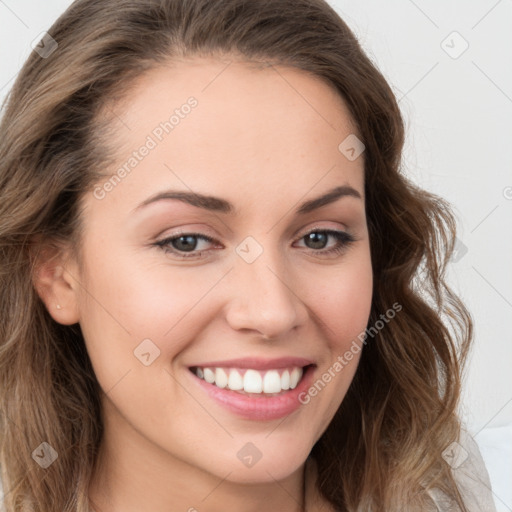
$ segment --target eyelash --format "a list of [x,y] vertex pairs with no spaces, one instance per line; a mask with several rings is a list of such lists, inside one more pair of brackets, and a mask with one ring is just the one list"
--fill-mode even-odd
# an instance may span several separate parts
[[[324,255],[336,255],[340,254],[357,240],[350,234],[348,232],[328,229],[313,229],[298,239],[301,240],[314,233],[320,233],[332,236],[336,239],[338,243],[335,247],[328,249],[310,249],[311,252]],[[172,253],[182,259],[192,258],[200,256],[203,251],[184,252],[170,247],[169,244],[173,241],[183,237],[194,237],[212,243],[216,241],[209,236],[198,233],[188,233],[184,232],[164,239],[153,244],[164,251],[164,253]]]

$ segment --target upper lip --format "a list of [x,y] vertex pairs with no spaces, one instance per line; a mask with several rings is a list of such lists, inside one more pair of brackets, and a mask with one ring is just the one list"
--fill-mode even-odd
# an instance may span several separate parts
[[287,368],[292,367],[302,367],[314,364],[312,360],[296,357],[284,357],[272,359],[267,359],[255,357],[249,357],[247,358],[240,358],[228,360],[224,360],[212,361],[191,365],[191,367],[199,367],[203,368],[208,367],[225,367],[251,369],[263,370]]

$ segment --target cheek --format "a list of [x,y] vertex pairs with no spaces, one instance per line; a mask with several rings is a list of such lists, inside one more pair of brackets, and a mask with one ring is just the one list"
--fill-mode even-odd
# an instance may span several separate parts
[[371,309],[373,282],[373,278],[370,258],[368,253],[360,253],[349,260],[346,265],[341,265],[335,275],[325,280],[323,286],[315,292],[312,288],[309,293],[311,304],[315,309],[315,313],[324,329],[324,336],[329,342],[334,358],[345,351],[358,336],[366,329]]
[[104,256],[100,259],[91,254],[88,266],[87,289],[83,302],[83,310],[88,316],[88,323],[105,325],[130,335],[134,342],[139,336],[161,338],[185,315],[189,312],[211,286],[210,282],[204,279],[204,275],[192,268],[169,272],[164,263],[152,264],[144,260],[143,255],[135,257],[127,251],[116,255],[110,247],[97,251]]
[[366,330],[371,310],[373,283],[373,277],[369,252],[362,251],[353,256],[345,265],[340,265],[335,278],[325,279],[323,287],[314,289],[310,286],[309,296],[311,305],[326,344],[326,350],[317,370],[316,376],[308,390],[300,397],[301,402],[313,411],[319,422],[313,426],[315,439],[319,438],[334,416],[345,396],[356,372],[362,349],[362,335]]
[[154,368],[165,365],[184,349],[210,313],[210,309],[204,310],[209,304],[205,297],[222,275],[222,270],[202,273],[200,267],[173,268],[164,261],[148,263],[147,253],[134,256],[128,250],[115,252],[116,244],[103,243],[102,247],[90,245],[90,250],[87,255],[87,265],[83,281],[83,292],[80,305],[80,323],[94,369],[98,379],[104,389],[108,389],[129,371],[138,373],[144,367],[136,357],[139,350],[149,351],[151,360],[155,360]]

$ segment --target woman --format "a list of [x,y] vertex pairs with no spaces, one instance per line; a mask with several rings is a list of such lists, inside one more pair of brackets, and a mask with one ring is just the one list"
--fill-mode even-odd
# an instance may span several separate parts
[[1,305],[2,473],[6,510],[129,511],[329,510],[352,511],[483,510],[485,486],[470,495],[458,471],[479,459],[462,440],[456,408],[460,392],[460,373],[473,335],[469,313],[444,282],[444,269],[453,249],[455,223],[447,202],[412,185],[399,170],[404,130],[399,108],[387,83],[363,52],[345,22],[322,0],[78,0],[65,12],[26,63],[8,99],[0,130]]

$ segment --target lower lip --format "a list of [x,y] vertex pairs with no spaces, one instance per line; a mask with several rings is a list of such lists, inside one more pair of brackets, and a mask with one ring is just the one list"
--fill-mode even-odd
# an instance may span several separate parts
[[302,404],[299,400],[299,396],[308,389],[312,380],[315,366],[308,366],[304,371],[302,378],[295,389],[287,391],[280,395],[267,397],[263,394],[253,396],[245,395],[229,389],[222,389],[201,379],[188,370],[193,379],[209,396],[227,409],[239,416],[247,419],[264,421],[281,418],[290,414],[298,409]]

